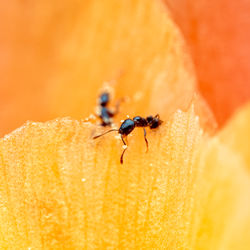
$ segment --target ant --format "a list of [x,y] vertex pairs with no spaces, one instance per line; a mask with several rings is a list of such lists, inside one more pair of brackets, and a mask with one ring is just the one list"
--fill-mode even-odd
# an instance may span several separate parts
[[160,120],[160,116],[158,114],[155,116],[149,116],[145,118],[138,116],[134,117],[133,120],[129,119],[127,119],[124,121],[122,123],[119,129],[112,129],[107,131],[100,135],[98,135],[92,138],[94,139],[98,138],[110,132],[117,131],[121,135],[121,139],[124,145],[124,149],[121,155],[120,159],[120,163],[123,164],[123,158],[124,154],[127,149],[127,145],[124,139],[125,138],[127,142],[127,137],[135,128],[136,127],[142,127],[144,131],[144,139],[146,143],[147,150],[146,153],[148,150],[148,141],[146,137],[146,131],[145,127],[149,127],[150,129],[154,129],[159,127],[162,123],[164,121]]
[[110,100],[110,96],[108,92],[104,92],[100,95],[99,100],[99,106],[100,110],[98,115],[102,122],[101,125],[104,126],[110,126],[112,123],[112,117],[118,113],[119,111],[119,106],[120,102],[117,102],[116,106],[116,110],[114,111],[110,110],[107,106]]

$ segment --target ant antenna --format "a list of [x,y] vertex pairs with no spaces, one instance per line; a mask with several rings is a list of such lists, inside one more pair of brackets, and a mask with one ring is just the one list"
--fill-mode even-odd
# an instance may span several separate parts
[[93,137],[93,139],[99,138],[100,137],[110,132],[116,131],[120,131],[117,129],[113,129],[109,130],[105,132],[104,133]]

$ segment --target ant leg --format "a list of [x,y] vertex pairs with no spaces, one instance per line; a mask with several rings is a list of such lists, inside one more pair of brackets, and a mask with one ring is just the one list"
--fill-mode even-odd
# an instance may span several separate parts
[[148,152],[148,141],[146,137],[146,129],[144,128],[143,127],[144,131],[144,137],[146,144],[146,148],[147,146],[146,152]]
[[118,114],[120,109],[120,105],[123,100],[124,99],[119,99],[116,103],[115,108],[114,115]]
[[116,112],[113,111],[109,109],[107,109],[107,112],[109,116],[109,119],[115,115],[116,115]]
[[117,101],[115,107],[115,109],[113,110],[107,109],[108,115],[111,117],[113,117],[118,114],[120,109],[120,105],[122,101],[121,99]]
[[119,113],[120,101],[119,101],[116,103],[115,110],[113,110],[107,109],[107,114],[108,112],[109,117],[113,117],[117,114]]
[[120,159],[120,163],[123,164],[123,158],[124,154],[127,149],[127,145],[124,140],[123,137],[123,135],[121,135],[121,138],[124,145],[124,149],[121,155]]
[[115,109],[113,112],[113,115],[115,115],[119,113],[121,103],[125,101],[125,99],[123,98],[121,98],[116,102]]

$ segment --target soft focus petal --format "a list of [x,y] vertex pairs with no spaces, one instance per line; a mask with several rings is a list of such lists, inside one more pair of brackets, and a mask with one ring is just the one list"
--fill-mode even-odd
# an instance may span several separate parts
[[250,131],[249,127],[250,121],[250,103],[238,110],[234,117],[230,120],[226,126],[220,133],[220,137],[222,142],[230,146],[230,148],[239,154],[239,155],[245,162],[248,167],[249,171],[250,169],[250,149],[249,145],[250,139]]
[[117,81],[113,86],[116,91],[116,98],[127,96],[133,100],[133,96],[142,97],[135,102],[124,104],[123,114],[139,113],[144,116],[145,112],[164,113],[166,117],[178,108],[186,108],[192,99],[196,84],[192,65],[184,47],[183,40],[176,27],[170,19],[165,5],[159,0],[136,1],[132,0],[113,0],[59,1],[43,0],[39,1],[21,1],[12,2],[0,1],[0,22],[3,28],[0,46],[2,57],[0,71],[0,114],[1,126],[0,131],[2,135],[18,127],[27,120],[45,121],[59,116],[70,115],[77,118],[85,117],[93,112],[99,90],[104,81]]
[[250,100],[250,46],[250,32],[250,20],[249,16],[250,10],[250,1],[244,0],[183,0],[164,0],[170,8],[176,21],[180,27],[187,41],[192,53],[196,67],[199,80],[199,86],[202,93],[211,107],[220,125],[224,124],[234,111],[244,103]]
[[250,227],[250,199],[249,201],[250,179],[246,169],[245,162],[233,151],[225,145],[221,144],[216,137],[207,143],[200,148],[201,154],[198,163],[199,174],[197,178],[198,196],[195,200],[197,206],[195,212],[196,216],[197,230],[195,240],[196,241],[194,249],[225,249],[229,250],[240,249],[248,249],[250,245],[249,237]]
[[1,246],[24,249],[30,247],[37,249],[44,248],[54,248],[143,249],[226,249],[235,243],[241,242],[237,249],[246,249],[249,229],[249,179],[245,172],[244,164],[236,154],[220,143],[217,138],[209,139],[199,127],[199,121],[192,108],[186,113],[178,111],[157,130],[148,132],[149,151],[146,155],[142,131],[138,129],[129,140],[130,144],[126,154],[124,166],[119,164],[122,143],[111,134],[93,141],[92,135],[98,133],[95,126],[88,123],[65,118],[43,123],[28,123],[23,127],[1,140],[0,149],[1,168],[0,193],[0,236]]

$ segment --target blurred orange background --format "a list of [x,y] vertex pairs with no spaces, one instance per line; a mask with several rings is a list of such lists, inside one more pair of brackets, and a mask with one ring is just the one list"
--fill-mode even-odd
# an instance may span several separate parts
[[[85,37],[79,37],[75,31],[79,22],[84,22],[86,17],[84,13],[88,11],[89,1],[82,3],[78,1],[46,1],[0,1],[0,51],[1,55],[0,64],[0,132],[1,136],[20,126],[27,120],[43,121],[60,116],[70,115],[76,118],[84,117],[92,111],[96,101],[94,97],[92,103],[86,104],[84,99],[91,85],[95,84],[96,92],[104,79],[101,70],[99,80],[97,76],[96,82],[80,82],[81,69],[74,67],[80,59],[83,68],[89,63],[83,58],[73,58],[78,54],[79,44],[70,43],[77,37],[79,43]],[[238,2],[225,0],[220,1],[214,0],[209,1],[201,0],[165,0],[171,10],[174,18],[183,33],[193,57],[198,77],[199,89],[213,110],[219,125],[223,125],[235,110],[250,98],[250,89],[249,85],[250,73],[249,69],[250,63],[250,51],[249,47],[250,35],[250,21],[249,17],[250,1],[239,0]],[[106,77],[113,78],[117,77],[117,72],[111,72]],[[62,56],[66,47],[68,55]],[[93,58],[98,66],[98,58]]]

